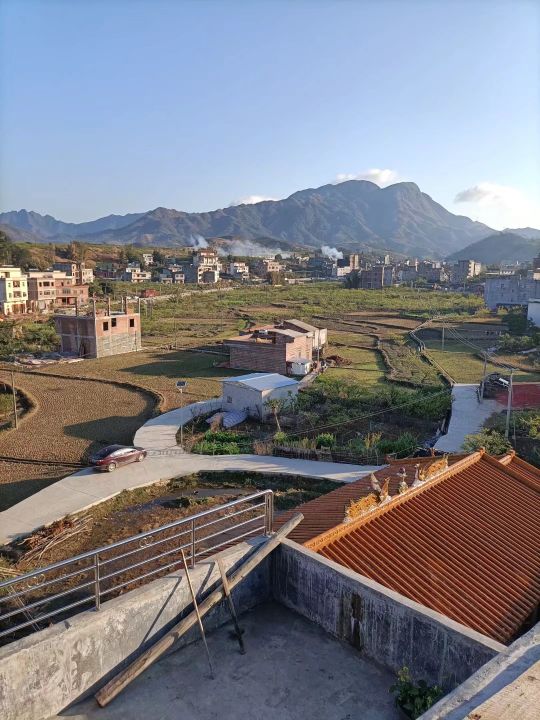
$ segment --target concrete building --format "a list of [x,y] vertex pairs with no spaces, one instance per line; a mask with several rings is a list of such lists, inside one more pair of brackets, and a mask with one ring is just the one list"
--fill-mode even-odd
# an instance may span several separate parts
[[463,282],[480,274],[482,270],[482,266],[480,262],[468,259],[463,259],[458,261],[453,270],[453,281],[459,283]]
[[201,250],[194,254],[191,263],[181,263],[182,270],[185,278],[185,282],[197,284],[214,284],[218,282],[220,273],[222,268],[217,252],[209,249]]
[[368,269],[361,270],[359,274],[359,287],[362,289],[381,289],[385,287],[393,285],[394,279],[394,268],[390,265],[384,265],[375,265]]
[[223,400],[222,409],[227,412],[234,411],[247,411],[248,415],[262,421],[267,420],[272,413],[266,404],[269,399],[290,400],[297,396],[299,383],[291,378],[275,373],[253,373],[251,374],[225,379],[222,383],[222,396]]
[[313,359],[318,359],[327,344],[327,328],[319,328],[303,321],[296,319],[288,319],[290,320],[285,320],[280,324],[283,328],[309,334],[313,339],[313,350],[317,357]]
[[245,280],[249,279],[249,267],[247,263],[243,262],[233,261],[235,262],[230,262],[227,269],[227,273],[231,276],[236,280]]
[[149,266],[153,264],[153,253],[142,253],[142,261],[144,266]]
[[147,282],[151,281],[152,275],[150,271],[141,269],[140,265],[128,265],[123,271],[120,276],[120,278],[122,281],[134,283],[140,283]]
[[292,363],[296,361],[311,361],[313,354],[313,338],[311,334],[290,329],[270,327],[268,328],[260,328],[245,334],[225,340],[224,344],[229,350],[230,355],[229,364],[231,368],[277,373],[283,375],[292,374]]
[[259,258],[249,263],[249,266],[253,274],[264,279],[269,273],[279,273],[285,271],[285,265],[279,261],[272,258]]
[[530,299],[536,299],[540,298],[540,280],[533,277],[525,277],[518,275],[506,276],[485,279],[484,300],[487,307],[493,310],[499,307],[526,306]]
[[88,303],[89,297],[89,286],[75,283],[73,277],[69,277],[62,273],[57,273],[55,276],[55,289],[56,293],[55,304],[56,307],[71,307],[80,306]]
[[74,278],[74,284],[79,285],[89,284],[93,282],[94,278],[94,274],[92,268],[87,268],[84,262],[67,261],[63,262],[58,262],[53,264],[53,269],[64,273],[69,277]]
[[65,274],[58,271],[31,271],[27,272],[28,298],[28,309],[32,312],[49,312],[54,309],[56,302],[56,280],[58,275],[68,278]]
[[93,313],[86,315],[76,314],[62,315],[58,314],[54,316],[56,332],[60,336],[62,352],[70,353],[87,358],[96,358],[141,350],[141,336],[140,317],[138,313],[126,312],[117,313]]
[[540,299],[529,299],[527,312],[527,316],[530,321],[538,328],[540,328]]
[[20,268],[12,266],[0,266],[0,308],[3,315],[21,314],[27,312],[28,290],[27,277],[22,272]]

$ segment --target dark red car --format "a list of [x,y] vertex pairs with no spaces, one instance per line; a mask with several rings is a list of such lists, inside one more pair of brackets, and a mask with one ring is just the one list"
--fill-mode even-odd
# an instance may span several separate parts
[[112,445],[104,448],[90,457],[90,461],[96,470],[112,472],[119,466],[134,462],[141,462],[146,458],[147,452],[141,448],[132,446]]

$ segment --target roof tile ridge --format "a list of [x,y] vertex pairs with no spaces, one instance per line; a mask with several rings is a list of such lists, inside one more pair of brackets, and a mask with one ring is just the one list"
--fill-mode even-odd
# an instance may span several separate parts
[[498,469],[524,485],[538,493],[540,490],[540,478],[538,482],[532,481],[528,478],[523,476],[523,474],[518,470],[510,465],[501,464],[499,460],[486,455],[484,459],[492,466]]
[[507,465],[513,461],[516,457],[516,451],[512,448],[499,458],[498,457],[498,462],[506,466]]
[[451,465],[415,487],[411,486],[406,492],[393,496],[365,514],[349,522],[343,522],[305,542],[305,547],[317,552],[331,543],[390,511],[443,481],[451,477],[481,460],[486,451],[482,448]]

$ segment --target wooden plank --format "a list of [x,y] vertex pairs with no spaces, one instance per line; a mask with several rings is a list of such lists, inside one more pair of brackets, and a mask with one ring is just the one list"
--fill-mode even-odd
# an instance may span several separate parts
[[245,654],[245,649],[242,636],[243,632],[239,625],[237,616],[234,604],[230,590],[229,582],[226,574],[226,570],[223,564],[221,556],[217,556],[216,560],[220,573],[224,590],[228,603],[236,634],[240,648],[241,654]]
[[[105,686],[96,693],[95,697],[100,706],[104,707],[109,703],[130,683],[167,651],[182,636],[197,622],[197,614],[193,611],[176,625],[153,645],[145,651],[133,662],[109,681]],[[286,536],[303,520],[303,515],[299,512],[285,524],[262,545],[257,548],[248,558],[229,578],[229,586],[231,590],[238,584],[275,549]],[[199,606],[200,615],[203,616],[226,596],[222,583],[218,588],[208,595]]]

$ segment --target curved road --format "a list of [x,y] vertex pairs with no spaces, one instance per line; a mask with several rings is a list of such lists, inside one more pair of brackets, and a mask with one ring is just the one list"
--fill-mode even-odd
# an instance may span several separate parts
[[181,476],[208,470],[227,471],[248,471],[273,474],[278,473],[328,479],[343,482],[351,482],[379,469],[381,466],[364,466],[254,455],[210,456],[184,453],[176,444],[176,436],[179,426],[199,415],[221,407],[221,398],[191,405],[164,414],[145,423],[135,434],[134,443],[149,450],[147,461],[120,468],[113,473],[97,473],[88,468],[68,476],[29,497],[0,514],[0,544],[6,543],[18,536],[30,533],[37,528],[50,523],[68,514],[79,512],[114,496],[124,490],[132,489]]

